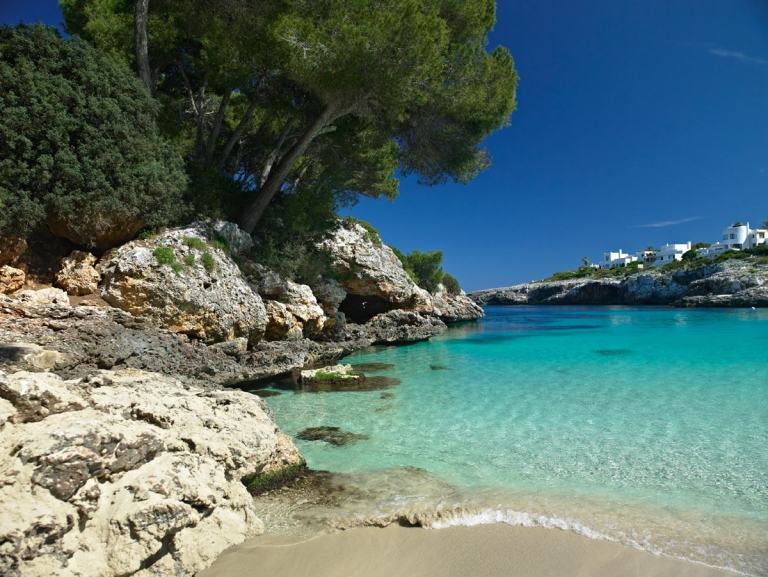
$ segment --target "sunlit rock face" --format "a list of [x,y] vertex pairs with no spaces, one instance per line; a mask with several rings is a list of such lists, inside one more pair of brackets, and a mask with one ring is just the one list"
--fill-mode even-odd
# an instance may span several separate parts
[[147,240],[137,240],[126,244],[105,255],[100,263],[102,277],[101,295],[109,304],[138,316],[152,319],[156,324],[173,332],[186,334],[210,344],[245,337],[251,345],[262,339],[267,323],[266,310],[261,298],[251,287],[227,251],[214,243],[207,225],[196,224],[163,232]]
[[227,547],[262,532],[263,525],[254,512],[253,501],[241,480],[299,464],[303,461],[290,440],[280,433],[259,398],[240,391],[205,389],[154,373],[128,369],[119,371],[100,371],[80,380],[64,380],[52,373],[0,373],[0,507],[3,513],[0,523],[0,574],[11,577],[63,575],[110,577],[121,575],[193,575],[209,565]]

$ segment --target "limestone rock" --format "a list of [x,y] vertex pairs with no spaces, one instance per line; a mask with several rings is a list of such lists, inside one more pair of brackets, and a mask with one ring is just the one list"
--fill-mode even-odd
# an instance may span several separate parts
[[[303,462],[292,443],[279,432],[259,398],[240,391],[210,391],[155,374],[132,370],[99,372],[84,380],[65,381],[54,375],[38,373],[0,373],[0,423],[6,415],[0,439],[0,522],[0,573],[9,577],[55,575],[113,577],[130,574],[191,576],[207,567],[221,551],[261,532],[264,526],[256,516],[252,499],[240,479]],[[39,409],[46,403],[51,410],[43,416]]]
[[232,254],[236,255],[245,254],[253,248],[254,244],[251,235],[239,228],[238,224],[220,220],[210,222],[210,227],[213,237],[224,242],[227,246]]
[[0,266],[9,265],[13,266],[17,264],[20,258],[25,252],[28,246],[26,239],[19,237],[4,237],[0,239]]
[[484,313],[482,308],[472,300],[464,294],[452,295],[443,290],[439,290],[436,294],[432,296],[434,312],[432,313],[443,321],[447,323],[476,320],[483,317]]
[[315,336],[324,328],[327,318],[309,286],[285,279],[275,272],[257,263],[246,261],[242,265],[242,269],[253,287],[266,302],[267,317],[266,338],[274,340],[292,339]]
[[100,275],[95,266],[97,259],[93,254],[86,252],[76,250],[62,260],[60,268],[55,277],[56,285],[65,290],[68,294],[77,295],[84,295],[95,293],[98,289],[98,284],[100,280]]
[[355,373],[352,365],[346,364],[335,365],[327,366],[315,369],[302,370],[300,373],[299,382],[300,385],[312,385],[321,382],[325,382],[346,381],[355,382],[363,380],[365,376]]
[[432,312],[432,302],[429,294],[414,283],[406,273],[400,261],[392,249],[376,238],[362,226],[356,223],[341,222],[337,228],[326,238],[317,244],[318,249],[329,255],[333,274],[347,294],[345,313],[348,319],[357,322],[364,322],[377,314],[394,309],[412,310],[427,314]]
[[70,302],[67,293],[60,289],[51,287],[35,290],[29,289],[17,292],[13,295],[14,299],[27,306],[32,307],[45,307],[49,306],[70,307]]
[[10,294],[22,288],[26,280],[26,276],[24,271],[7,265],[0,266],[0,293],[5,294]]
[[744,259],[708,264],[690,269],[680,269],[670,272],[655,270],[644,271],[624,278],[578,279],[559,281],[542,281],[476,292],[468,295],[480,305],[511,304],[643,304],[697,306],[765,306],[768,289],[768,266],[756,259]]
[[396,309],[376,316],[363,325],[346,325],[350,336],[370,338],[374,344],[401,344],[426,340],[443,332],[447,327],[440,319],[430,316],[425,316],[415,312]]
[[209,244],[206,224],[168,230],[146,241],[134,241],[122,246],[105,256],[100,264],[102,276],[101,295],[108,303],[138,316],[149,318],[162,327],[176,333],[183,333],[211,344],[245,336],[251,345],[262,338],[267,321],[265,307],[259,295],[253,291],[234,262],[225,251]]

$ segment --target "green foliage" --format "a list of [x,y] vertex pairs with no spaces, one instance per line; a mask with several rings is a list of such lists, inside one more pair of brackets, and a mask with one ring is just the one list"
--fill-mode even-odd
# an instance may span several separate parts
[[442,283],[449,294],[455,296],[461,294],[462,290],[460,285],[457,279],[452,275],[448,273],[443,273]]
[[685,252],[682,256],[682,260],[686,262],[696,261],[699,257],[697,255],[697,250],[696,248],[692,248],[692,249]]
[[[504,47],[488,48],[488,35],[495,22],[495,0],[428,0],[166,0],[149,3],[148,33],[151,65],[157,76],[156,94],[163,104],[162,127],[186,148],[190,162],[191,182],[188,199],[198,214],[214,216],[246,215],[263,190],[299,192],[303,190],[330,192],[341,204],[358,195],[394,197],[397,193],[396,170],[417,174],[424,183],[467,182],[490,163],[481,143],[488,134],[506,125],[515,105],[517,75],[511,55]],[[134,3],[123,0],[60,0],[68,32],[81,35],[102,50],[130,64],[135,60],[132,33]]]
[[318,276],[329,273],[330,268],[329,257],[314,248],[314,241],[318,240],[336,225],[337,219],[334,208],[334,198],[332,192],[304,190],[296,194],[281,194],[269,208],[255,237],[256,245],[252,254],[255,260],[286,277],[298,282],[309,283],[316,280]]
[[768,255],[768,244],[762,244],[764,245],[759,245],[750,249],[747,249],[745,252],[752,255],[757,255],[759,256]]
[[185,236],[182,240],[185,245],[191,248],[199,250],[203,250],[207,249],[208,245],[206,241],[198,237],[189,236]]
[[172,248],[165,246],[159,246],[153,250],[153,255],[159,265],[171,265],[176,262],[176,258],[174,250]]
[[750,253],[746,251],[726,250],[726,251],[717,256],[714,260],[715,263],[721,263],[730,260],[737,260],[746,259],[750,257]]
[[404,268],[420,287],[434,294],[443,279],[444,273],[441,267],[443,255],[442,251],[420,252],[422,251],[413,251],[407,255],[398,254],[398,256],[404,264]]
[[187,266],[193,266],[195,262],[195,258],[193,254],[192,255],[191,253],[184,256],[184,264]]
[[705,248],[709,248],[711,245],[711,243],[705,242],[699,242],[692,245],[692,249],[696,250]]
[[214,257],[209,251],[205,251],[202,256],[202,262],[204,269],[210,273],[216,268]]
[[182,159],[177,149],[159,135],[156,122],[157,106],[128,68],[80,40],[64,41],[51,27],[0,27],[0,210],[0,234],[27,235],[51,216],[64,224],[80,238],[93,239],[122,224],[131,223],[131,228],[152,227],[168,223],[180,216],[181,196],[186,184]]

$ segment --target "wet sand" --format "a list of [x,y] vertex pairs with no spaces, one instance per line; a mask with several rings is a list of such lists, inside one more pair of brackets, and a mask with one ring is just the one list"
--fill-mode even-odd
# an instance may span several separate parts
[[505,525],[484,525],[473,527],[455,527],[437,530],[398,527],[354,529],[321,536],[301,542],[289,539],[265,536],[229,549],[207,570],[200,573],[200,577],[524,577],[732,577],[736,574],[674,559],[657,556],[615,543],[593,540],[560,530],[516,527]]

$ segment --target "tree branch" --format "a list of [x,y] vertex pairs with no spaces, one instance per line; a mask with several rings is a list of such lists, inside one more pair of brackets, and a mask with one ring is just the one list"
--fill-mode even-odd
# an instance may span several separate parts
[[134,34],[135,52],[137,73],[144,84],[148,92],[152,95],[154,89],[149,62],[147,23],[149,4],[149,0],[136,0],[134,10]]

